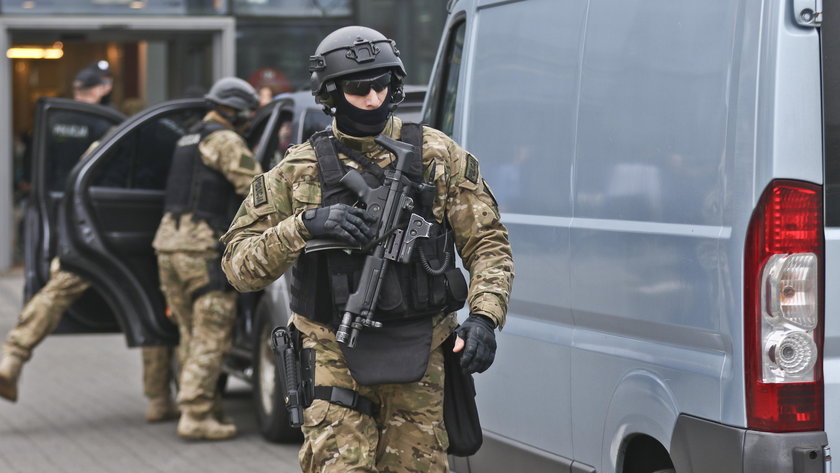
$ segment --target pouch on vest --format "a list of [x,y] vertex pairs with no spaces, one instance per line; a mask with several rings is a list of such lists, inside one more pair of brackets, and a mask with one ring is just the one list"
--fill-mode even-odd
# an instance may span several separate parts
[[383,283],[380,289],[379,299],[377,302],[377,312],[383,311],[387,312],[404,313],[407,309],[403,296],[403,292],[395,273],[394,265],[389,265],[386,269]]
[[448,297],[447,304],[445,311],[450,312],[456,311],[462,308],[465,304],[468,294],[468,287],[464,276],[460,268],[454,267],[445,272],[444,275]]

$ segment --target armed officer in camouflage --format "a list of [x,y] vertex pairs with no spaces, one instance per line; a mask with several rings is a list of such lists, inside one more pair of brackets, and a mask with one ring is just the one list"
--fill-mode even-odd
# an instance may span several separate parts
[[216,387],[223,356],[230,346],[236,306],[236,294],[227,283],[220,267],[221,249],[218,238],[228,226],[252,179],[262,171],[241,135],[247,127],[258,104],[258,97],[252,86],[239,78],[227,77],[216,82],[205,97],[211,109],[195,127],[177,143],[167,181],[164,214],[153,242],[158,258],[161,286],[179,329],[180,339],[178,353],[181,366],[178,399],[181,416],[177,430],[179,436],[190,439],[220,440],[234,436],[237,430],[231,421],[224,419]]
[[[228,232],[221,239],[227,245],[222,265],[231,283],[240,291],[259,291],[291,267],[291,323],[301,332],[303,351],[314,349],[314,399],[305,410],[302,429],[306,438],[298,456],[303,472],[448,472],[447,457],[448,438],[443,417],[443,343],[454,331],[459,335],[453,351],[461,353],[461,365],[468,373],[485,371],[493,361],[496,347],[494,329],[504,324],[514,270],[507,231],[500,221],[496,203],[480,173],[477,159],[440,131],[403,122],[391,114],[402,99],[405,71],[394,42],[373,29],[354,26],[336,30],[323,40],[310,60],[312,93],[334,118],[332,127],[311,137],[310,141],[289,149],[281,163],[255,180]],[[337,248],[317,252],[316,240],[339,240],[356,249],[372,243],[376,222],[369,212],[353,206],[359,199],[338,181],[350,170],[359,171],[371,188],[382,184],[396,157],[373,140],[379,133],[414,145],[423,152],[406,165],[404,176],[413,192],[413,212],[432,223],[428,238],[419,243],[410,262],[389,265],[373,318],[383,326],[363,329],[354,348],[337,342],[336,333],[348,297],[356,289],[366,254]],[[456,247],[470,275],[469,288],[454,263]],[[471,316],[458,328],[455,311],[466,302]]]

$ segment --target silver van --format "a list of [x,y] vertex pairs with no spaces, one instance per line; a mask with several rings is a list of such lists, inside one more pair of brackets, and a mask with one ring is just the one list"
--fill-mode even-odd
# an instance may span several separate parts
[[424,108],[424,121],[452,136],[479,158],[481,171],[496,196],[513,246],[517,272],[507,323],[500,335],[496,363],[476,380],[485,444],[476,456],[454,462],[456,472],[514,472],[830,472],[829,441],[840,438],[840,242],[840,7],[820,0],[453,0]]

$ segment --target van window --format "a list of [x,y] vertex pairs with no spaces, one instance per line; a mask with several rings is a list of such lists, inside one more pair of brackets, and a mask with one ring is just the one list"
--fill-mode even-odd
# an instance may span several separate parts
[[[482,10],[480,19],[473,23],[471,55],[467,62],[470,80],[469,87],[463,88],[468,97],[465,103],[466,130],[463,144],[479,158],[481,172],[494,192],[502,212],[553,217],[570,217],[571,209],[569,186],[575,139],[580,45],[586,10],[585,3],[567,8],[557,8],[555,0],[533,0],[525,8],[517,3],[507,3]],[[551,24],[552,28],[513,27],[510,25],[532,25]]]
[[[709,2],[669,2],[668,15],[672,20],[659,25],[653,30],[641,23],[626,20],[631,17],[646,18],[662,14],[661,6],[650,3],[618,2],[614,5],[592,2],[587,23],[580,96],[580,110],[575,169],[575,217],[720,226],[722,220],[723,170],[732,165],[728,142],[733,124],[729,123],[733,75],[730,56],[738,34],[734,28],[720,29],[721,24],[735,24],[738,12],[730,1]],[[627,26],[620,35],[615,33],[616,24]]]
[[167,177],[176,142],[196,123],[200,121],[205,111],[202,107],[188,110],[175,110],[150,119],[133,129],[108,151],[106,156],[100,160],[102,166],[94,173],[93,186],[100,187],[131,189],[164,190]]
[[430,92],[431,98],[429,109],[423,121],[451,136],[454,128],[454,118],[458,87],[465,33],[465,22],[462,21],[453,26],[446,49],[446,53],[440,65],[441,69],[436,79],[432,84]]

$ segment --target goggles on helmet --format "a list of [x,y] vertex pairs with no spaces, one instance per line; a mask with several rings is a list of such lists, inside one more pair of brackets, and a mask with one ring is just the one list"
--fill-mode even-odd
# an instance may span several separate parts
[[340,80],[340,85],[343,92],[350,95],[361,96],[367,96],[371,89],[378,93],[384,90],[390,85],[392,77],[391,76],[392,72],[388,71],[378,76],[372,78],[345,80]]

